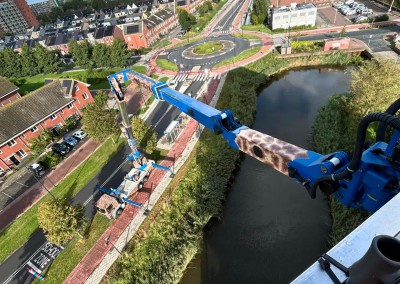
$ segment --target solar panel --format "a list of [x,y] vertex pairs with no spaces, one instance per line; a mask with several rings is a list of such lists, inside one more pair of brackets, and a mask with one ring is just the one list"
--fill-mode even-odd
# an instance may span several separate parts
[[129,34],[138,33],[139,31],[139,25],[130,25],[132,26],[127,26],[127,34]]

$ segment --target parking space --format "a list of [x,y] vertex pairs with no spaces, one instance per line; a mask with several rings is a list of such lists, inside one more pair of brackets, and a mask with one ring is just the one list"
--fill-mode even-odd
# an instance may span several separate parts
[[[334,7],[322,7],[318,9],[318,15],[323,21],[326,26],[342,26],[351,24],[355,22],[368,21],[368,18],[372,18],[380,15],[387,14],[388,8],[381,5],[375,2],[370,1],[366,0],[358,0],[353,3],[349,3],[349,1],[346,1],[348,7],[337,5],[343,2],[335,1],[333,5]],[[393,12],[389,17],[391,20],[400,18],[398,16],[393,14]]]

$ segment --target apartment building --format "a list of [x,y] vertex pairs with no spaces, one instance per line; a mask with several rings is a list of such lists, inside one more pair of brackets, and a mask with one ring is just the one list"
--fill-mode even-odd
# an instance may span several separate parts
[[27,28],[33,26],[38,26],[39,24],[35,16],[33,11],[30,7],[25,0],[0,0],[0,25],[1,29],[5,32],[16,34],[17,33],[25,33]]
[[271,19],[270,24],[272,30],[277,29],[288,29],[288,31],[291,27],[302,26],[315,26],[317,13],[317,9],[315,5],[311,3],[306,3],[300,4],[292,3],[289,7],[283,6],[279,8],[271,8],[270,13],[269,19]]

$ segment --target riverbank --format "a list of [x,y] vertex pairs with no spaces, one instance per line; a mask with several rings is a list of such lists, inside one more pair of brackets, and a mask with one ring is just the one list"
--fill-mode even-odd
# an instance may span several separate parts
[[[140,237],[131,242],[127,250],[109,272],[104,282],[117,280],[123,283],[127,282],[154,283],[158,282],[169,283],[176,283],[181,277],[187,264],[197,252],[202,235],[202,231],[212,217],[221,218],[226,192],[229,187],[233,172],[240,160],[240,154],[228,146],[222,138],[208,131],[204,131],[200,138],[200,142],[192,159],[187,166],[188,171],[182,175],[183,179],[173,191],[168,191],[170,196],[164,200],[163,210],[155,218],[148,230]],[[231,109],[244,125],[251,126],[253,122],[257,98],[258,88],[264,84],[275,74],[296,67],[302,67],[324,65],[337,65],[342,66],[358,63],[362,59],[341,53],[335,53],[324,56],[293,59],[278,59],[271,54],[243,68],[234,69],[228,75],[216,108],[221,109]]]

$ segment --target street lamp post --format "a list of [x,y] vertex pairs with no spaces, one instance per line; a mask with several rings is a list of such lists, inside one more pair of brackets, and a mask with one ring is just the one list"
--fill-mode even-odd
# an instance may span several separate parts
[[[55,196],[54,196],[44,184],[44,183],[41,182],[34,173],[30,172],[29,168],[27,167],[28,170],[31,174],[36,180],[36,181],[40,183],[45,190],[51,195],[54,200],[56,200]],[[55,184],[52,181],[53,185]]]
[[388,14],[391,12],[393,4],[394,4],[394,0],[392,0],[391,4],[388,10]]

